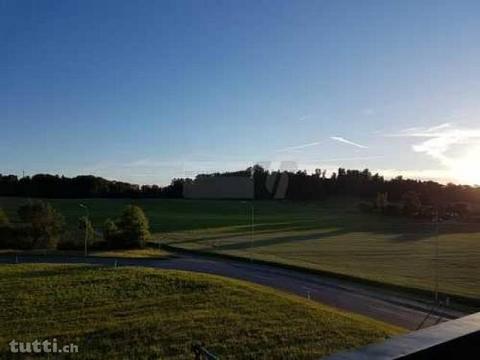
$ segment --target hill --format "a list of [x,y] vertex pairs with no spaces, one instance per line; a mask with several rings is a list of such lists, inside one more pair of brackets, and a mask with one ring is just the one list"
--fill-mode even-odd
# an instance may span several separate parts
[[43,265],[1,265],[0,270],[0,304],[3,310],[0,316],[0,346],[2,358],[12,358],[7,343],[13,339],[28,341],[56,338],[59,345],[74,343],[80,351],[71,358],[88,359],[119,359],[124,358],[147,359],[182,359],[192,357],[190,346],[195,341],[202,341],[209,349],[224,359],[280,358],[289,359],[315,359],[330,353],[378,341],[400,331],[396,328],[365,318],[353,315],[266,288],[220,277],[185,272],[130,268],[109,268],[86,266]]

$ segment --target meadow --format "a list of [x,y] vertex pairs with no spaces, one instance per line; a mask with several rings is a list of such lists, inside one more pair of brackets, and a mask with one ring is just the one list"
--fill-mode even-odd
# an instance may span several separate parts
[[[144,209],[149,217],[155,241],[177,247],[258,259],[337,273],[385,283],[433,291],[437,282],[439,292],[473,298],[480,300],[480,224],[468,223],[443,223],[438,226],[428,221],[417,221],[401,217],[392,217],[363,213],[358,210],[358,199],[338,198],[320,202],[293,202],[257,201],[253,203],[242,201],[170,200],[139,200],[133,201]],[[69,222],[73,222],[84,213],[78,204],[87,203],[95,226],[100,227],[106,218],[117,216],[124,205],[128,204],[133,200],[89,199],[85,200],[51,200],[52,204],[65,215]],[[22,199],[1,198],[0,204],[12,217]],[[252,227],[252,205],[254,210]]]
[[[70,265],[0,265],[0,292],[0,358],[15,359],[15,354],[10,353],[8,343],[13,339],[24,342],[38,340],[56,340],[60,346],[72,343],[78,346],[79,352],[64,357],[74,359],[180,359],[193,358],[190,347],[196,341],[203,342],[208,349],[224,359],[270,359],[274,358],[313,359],[341,350],[353,348],[384,339],[402,331],[397,328],[359,316],[349,314],[300,298],[263,287],[215,276],[176,271],[130,268],[116,268]],[[20,358],[25,358],[24,354],[16,354]],[[63,358],[59,353],[53,358]],[[42,358],[49,358],[47,353]]]

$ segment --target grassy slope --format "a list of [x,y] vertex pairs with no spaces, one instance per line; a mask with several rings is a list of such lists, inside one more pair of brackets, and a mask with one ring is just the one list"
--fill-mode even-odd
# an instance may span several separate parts
[[0,324],[0,357],[12,359],[6,344],[12,339],[30,341],[56,338],[59,345],[72,342],[78,345],[80,350],[76,358],[83,359],[124,358],[146,359],[153,358],[172,359],[191,358],[190,347],[193,340],[201,340],[223,359],[254,359],[266,358],[314,359],[332,352],[373,342],[400,331],[396,328],[358,316],[343,313],[324,306],[258,286],[218,277],[184,272],[145,269],[50,265],[1,265],[0,270]]
[[[151,220],[153,230],[158,240],[176,246],[276,261],[311,268],[336,272],[394,284],[433,290],[435,276],[434,257],[436,244],[434,227],[429,223],[420,224],[401,218],[393,218],[357,212],[355,200],[337,200],[316,203],[255,202],[255,235],[252,243],[251,230],[251,206],[249,202],[232,201],[146,200],[137,201],[146,211]],[[480,224],[454,225],[441,225],[438,244],[439,256],[438,266],[439,290],[446,292],[480,299]],[[132,200],[105,200],[91,199],[85,201],[89,206],[95,223],[98,227],[106,217],[116,216],[123,206]],[[71,220],[83,214],[77,200],[52,200],[53,204]],[[21,200],[0,198],[0,207],[4,207],[12,215]]]

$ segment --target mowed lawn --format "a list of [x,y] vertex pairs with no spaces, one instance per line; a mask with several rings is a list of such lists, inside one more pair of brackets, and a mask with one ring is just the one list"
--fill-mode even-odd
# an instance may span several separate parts
[[402,330],[359,316],[344,313],[310,301],[244,282],[208,275],[176,271],[130,268],[113,268],[71,265],[0,265],[0,272],[0,357],[7,359],[17,358],[9,350],[8,343],[13,339],[18,341],[51,340],[56,339],[59,346],[72,343],[78,346],[79,352],[67,358],[88,359],[193,359],[190,347],[194,341],[200,341],[223,359],[317,359],[324,355],[382,340]]
[[[429,290],[434,290],[435,277],[439,279],[439,291],[480,299],[480,224],[464,224],[446,223],[439,226],[438,233],[435,225],[427,221],[421,222],[408,219],[361,213],[357,208],[358,200],[345,198],[317,202],[301,203],[266,201],[256,201],[253,205],[255,226],[252,227],[252,203],[245,201],[165,200],[114,200],[100,199],[78,200],[50,200],[54,206],[62,212],[71,224],[84,213],[78,204],[83,202],[88,205],[95,225],[99,227],[107,217],[116,217],[124,205],[134,202],[142,207],[149,216],[156,241],[180,247],[261,259],[339,273],[387,283]],[[17,207],[24,199],[10,198],[0,198],[0,206],[13,216]],[[438,261],[435,255],[438,250]]]

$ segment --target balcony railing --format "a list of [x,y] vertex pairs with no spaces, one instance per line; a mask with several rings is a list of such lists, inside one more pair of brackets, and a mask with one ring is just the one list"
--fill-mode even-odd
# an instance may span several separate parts
[[480,313],[476,313],[459,319],[453,320],[434,326],[390,339],[382,343],[370,345],[358,350],[354,351],[335,354],[325,360],[391,360],[395,359],[410,360],[450,359],[454,360],[463,359],[480,359]]

